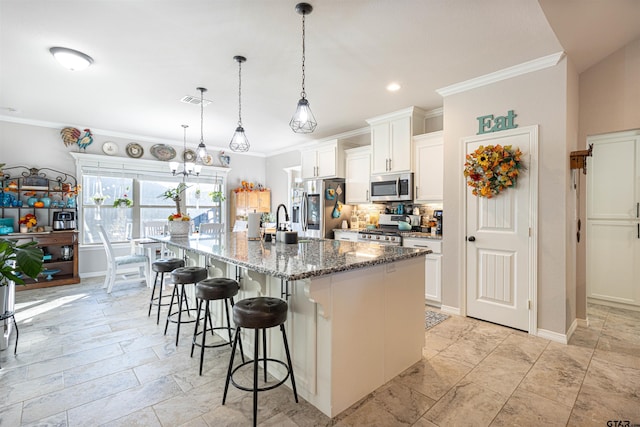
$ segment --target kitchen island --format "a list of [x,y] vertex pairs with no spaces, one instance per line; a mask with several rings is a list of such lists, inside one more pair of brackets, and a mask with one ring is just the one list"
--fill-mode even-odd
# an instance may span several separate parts
[[[172,238],[159,236],[153,239],[163,242],[179,256],[186,256],[190,265],[208,266],[211,276],[237,277],[240,282],[240,299],[259,295],[285,298],[290,306],[286,327],[291,347],[295,377],[300,395],[331,418],[335,416],[421,359],[424,337],[424,256],[429,250],[320,239],[304,239],[295,244],[249,241],[244,233],[223,233],[211,236]],[[279,333],[269,334],[270,357],[284,358]],[[286,373],[273,363],[268,371],[277,378],[283,378]],[[249,337],[243,337],[245,354],[254,354]],[[222,313],[218,306],[216,318]]]

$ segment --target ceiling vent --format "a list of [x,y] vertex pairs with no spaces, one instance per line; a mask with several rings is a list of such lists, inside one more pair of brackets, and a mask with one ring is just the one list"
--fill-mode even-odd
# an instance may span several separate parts
[[[195,105],[200,105],[201,101],[200,97],[196,97],[189,95],[185,95],[181,100],[181,102],[190,104]],[[205,99],[203,101],[203,107],[205,107],[212,103],[212,101]]]

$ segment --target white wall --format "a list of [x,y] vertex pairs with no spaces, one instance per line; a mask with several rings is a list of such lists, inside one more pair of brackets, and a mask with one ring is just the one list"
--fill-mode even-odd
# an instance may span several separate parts
[[538,327],[562,334],[568,330],[566,313],[574,309],[566,307],[574,303],[567,299],[567,290],[575,285],[567,283],[567,254],[569,250],[567,239],[567,216],[569,188],[569,176],[567,150],[567,64],[566,59],[554,67],[508,79],[500,82],[449,96],[444,99],[444,155],[445,159],[444,194],[444,232],[443,283],[442,295],[444,306],[461,307],[464,282],[463,267],[459,261],[465,248],[464,236],[460,235],[460,227],[464,220],[464,213],[461,209],[462,196],[466,190],[462,177],[463,161],[461,141],[463,137],[476,135],[478,127],[476,117],[487,114],[503,115],[513,109],[517,115],[515,122],[520,126],[539,125],[539,196],[538,249]]

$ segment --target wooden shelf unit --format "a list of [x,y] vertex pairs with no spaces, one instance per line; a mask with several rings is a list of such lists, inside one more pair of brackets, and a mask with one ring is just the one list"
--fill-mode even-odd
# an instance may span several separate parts
[[248,214],[253,212],[266,213],[270,212],[271,198],[271,194],[270,190],[253,190],[251,191],[240,191],[231,193],[230,214],[230,229],[233,229],[236,220],[247,220]]

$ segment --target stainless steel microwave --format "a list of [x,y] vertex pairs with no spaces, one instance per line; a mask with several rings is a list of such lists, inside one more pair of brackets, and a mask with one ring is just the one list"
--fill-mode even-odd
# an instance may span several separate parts
[[372,202],[407,201],[413,201],[413,173],[400,173],[398,174],[372,175],[370,179],[370,196]]

